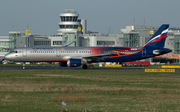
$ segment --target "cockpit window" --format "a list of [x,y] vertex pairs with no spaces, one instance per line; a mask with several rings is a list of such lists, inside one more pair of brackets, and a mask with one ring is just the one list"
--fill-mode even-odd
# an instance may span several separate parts
[[12,51],[9,53],[17,53],[17,51]]

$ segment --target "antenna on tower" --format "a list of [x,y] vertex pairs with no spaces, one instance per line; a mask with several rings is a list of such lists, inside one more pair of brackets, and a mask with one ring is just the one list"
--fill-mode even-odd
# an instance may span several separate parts
[[111,25],[108,29],[108,34],[112,33],[111,32]]
[[27,25],[27,30],[29,27],[27,23]]
[[133,21],[134,27],[135,25],[135,18],[134,16]]
[[16,26],[16,32],[17,30],[17,24]]
[[144,19],[144,27],[145,25],[145,17]]

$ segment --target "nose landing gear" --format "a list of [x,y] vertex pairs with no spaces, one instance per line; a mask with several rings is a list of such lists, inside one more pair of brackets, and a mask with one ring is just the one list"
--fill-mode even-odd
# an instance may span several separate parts
[[22,64],[23,64],[22,68],[23,70],[26,69],[24,61]]

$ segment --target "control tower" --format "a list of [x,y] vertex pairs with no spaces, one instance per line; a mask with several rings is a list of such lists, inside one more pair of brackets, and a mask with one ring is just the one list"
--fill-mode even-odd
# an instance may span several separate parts
[[58,23],[59,27],[59,29],[57,31],[57,35],[62,35],[62,42],[63,46],[79,46],[79,33],[81,32],[80,21],[79,23],[78,18],[79,14],[76,11],[72,10],[65,10],[65,12],[60,13],[60,16],[59,14],[61,22]]

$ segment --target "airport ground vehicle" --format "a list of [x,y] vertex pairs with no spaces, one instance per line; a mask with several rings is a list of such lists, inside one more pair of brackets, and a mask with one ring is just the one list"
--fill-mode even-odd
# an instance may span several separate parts
[[149,66],[150,64],[150,62],[148,61],[134,61],[130,62],[125,62],[124,61],[123,66]]

